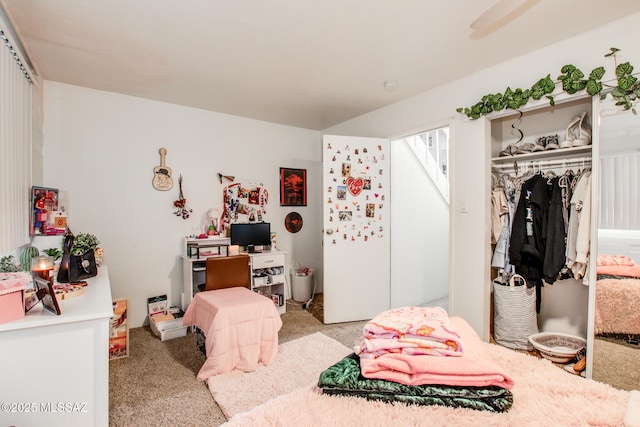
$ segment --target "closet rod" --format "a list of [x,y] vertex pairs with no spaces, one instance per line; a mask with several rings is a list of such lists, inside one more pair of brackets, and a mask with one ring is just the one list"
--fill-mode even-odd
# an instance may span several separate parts
[[553,167],[566,167],[585,166],[590,165],[592,161],[592,157],[578,157],[578,158],[543,160],[526,160],[518,162],[515,158],[513,163],[502,163],[493,165],[492,168],[497,170],[508,169],[516,169],[523,168],[528,169],[530,168],[537,169]]

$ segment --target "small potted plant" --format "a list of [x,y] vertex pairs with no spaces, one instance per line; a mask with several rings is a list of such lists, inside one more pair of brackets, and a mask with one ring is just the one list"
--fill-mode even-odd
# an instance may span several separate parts
[[70,251],[71,255],[75,255],[79,256],[85,254],[89,251],[93,253],[100,243],[96,236],[92,234],[86,233],[80,233],[74,236],[73,244]]
[[42,251],[54,260],[54,262],[62,258],[63,253],[61,249],[57,248],[47,248]]
[[16,263],[15,259],[13,255],[9,255],[2,257],[0,260],[0,272],[16,272],[20,271],[20,269]]
[[74,235],[67,227],[67,232],[63,241],[63,255],[57,278],[58,282],[63,283],[79,282],[97,275],[97,265],[95,257],[95,250],[100,243],[95,235],[87,233],[81,233]]

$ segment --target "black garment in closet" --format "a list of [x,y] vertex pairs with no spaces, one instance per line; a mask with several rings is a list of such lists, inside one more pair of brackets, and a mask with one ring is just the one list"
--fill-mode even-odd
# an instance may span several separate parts
[[545,177],[540,174],[536,174],[522,184],[519,202],[514,216],[509,251],[509,255],[516,272],[525,278],[529,287],[536,286],[536,311],[540,312],[541,300],[541,289],[543,285],[543,268],[545,256],[547,218],[550,198],[550,188]]
[[560,272],[566,263],[566,239],[567,235],[565,225],[563,207],[562,189],[559,184],[560,177],[554,177],[550,181],[551,194],[549,204],[546,231],[546,239],[545,254],[543,264],[543,273],[544,281],[549,284],[553,284],[556,280]]

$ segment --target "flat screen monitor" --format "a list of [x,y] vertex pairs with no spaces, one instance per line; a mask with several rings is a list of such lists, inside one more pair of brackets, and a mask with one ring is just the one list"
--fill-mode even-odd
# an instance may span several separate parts
[[271,245],[270,223],[266,223],[243,223],[231,224],[230,231],[230,240],[232,245],[237,245],[244,246],[248,252],[256,252],[256,246],[267,246]]

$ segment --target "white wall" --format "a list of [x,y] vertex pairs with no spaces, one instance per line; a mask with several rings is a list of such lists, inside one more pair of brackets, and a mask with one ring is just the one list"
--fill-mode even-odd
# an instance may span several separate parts
[[449,212],[448,205],[432,181],[409,145],[402,142],[391,144],[391,201],[391,308],[409,305],[421,305],[448,296],[449,226]]
[[[640,29],[637,24],[640,14],[635,14],[611,24],[493,67],[475,72],[466,77],[325,130],[326,133],[378,137],[403,134],[412,129],[423,128],[432,122],[452,120],[451,171],[451,237],[450,310],[453,315],[464,316],[484,340],[488,338],[489,306],[488,302],[489,290],[485,259],[488,248],[488,199],[487,194],[489,167],[486,128],[481,120],[472,124],[455,112],[456,108],[474,105],[484,94],[502,92],[507,88],[528,88],[539,79],[549,74],[555,79],[563,65],[573,64],[587,73],[597,66],[607,66],[606,79],[614,77],[612,60],[603,57],[611,47],[621,48],[618,62],[629,61],[637,66],[640,62],[640,53],[636,41],[640,35]],[[458,212],[462,201],[468,201],[468,213]]]
[[[226,183],[220,184],[216,174],[232,175],[242,182],[263,183],[270,194],[265,217],[277,234],[278,248],[287,252],[287,262],[291,265],[294,261],[322,272],[321,241],[321,210],[318,205],[321,188],[321,136],[318,132],[252,120],[138,98],[46,81],[44,95],[44,185],[69,192],[69,223],[73,232],[91,232],[101,240],[110,275],[113,298],[130,298],[131,327],[141,326],[146,319],[146,297],[168,293],[171,304],[179,306],[182,283],[182,269],[180,259],[181,239],[203,228],[209,208],[222,208],[222,190]],[[303,168],[308,170],[308,206],[292,208],[279,206],[279,167]],[[159,191],[152,188],[153,169],[160,161],[158,149],[167,148],[166,164],[173,170],[174,188],[169,191]],[[182,173],[184,194],[194,213],[187,221],[173,215],[173,201],[178,198],[178,177]],[[291,211],[298,211],[305,221],[302,230],[295,234],[286,232],[283,218]]]

